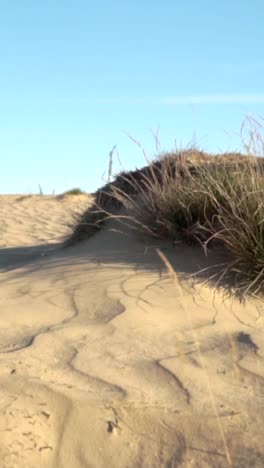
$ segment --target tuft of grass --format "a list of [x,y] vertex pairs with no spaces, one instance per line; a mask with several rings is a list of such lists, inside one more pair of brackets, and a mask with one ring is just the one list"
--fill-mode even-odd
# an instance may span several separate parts
[[65,195],[81,195],[85,192],[82,189],[78,188],[75,188],[71,189],[63,193]]
[[[132,227],[154,237],[173,241],[180,241],[190,244],[199,243],[207,253],[208,244],[212,247],[221,246],[229,253],[228,261],[221,269],[218,284],[231,277],[235,292],[239,294],[258,294],[264,292],[264,159],[252,153],[247,146],[248,154],[234,153],[212,155],[193,149],[162,154],[153,162],[139,170],[119,174],[114,181],[96,192],[94,204],[80,216],[66,244],[71,245],[92,235],[100,229],[108,219],[113,217],[123,223],[127,223]],[[258,137],[258,144],[262,140]],[[210,280],[216,275],[211,276]]]
[[180,240],[187,243],[200,243],[206,252],[209,243],[213,247],[220,244],[230,253],[230,260],[221,273],[221,279],[233,276],[236,291],[244,293],[258,293],[264,290],[264,160],[254,157],[235,155],[225,155],[213,156],[194,166],[189,163],[184,154],[177,154],[172,159],[172,155],[163,158],[159,172],[152,171],[151,176],[145,177],[141,185],[136,184],[136,180],[131,181],[138,189],[136,198],[113,186],[113,195],[126,209],[127,218],[146,232],[158,238],[174,241]]
[[58,198],[62,198],[66,196],[76,196],[80,195],[85,194],[85,192],[79,188],[74,188],[69,190],[68,190],[57,196]]

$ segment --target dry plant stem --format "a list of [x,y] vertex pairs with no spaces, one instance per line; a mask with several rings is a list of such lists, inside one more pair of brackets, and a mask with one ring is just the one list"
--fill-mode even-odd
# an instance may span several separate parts
[[155,130],[150,130],[151,134],[153,137],[155,142],[155,146],[157,154],[161,153],[160,152],[161,146],[159,136],[159,127],[154,131]]
[[[212,407],[215,414],[220,435],[222,440],[227,461],[229,466],[233,467],[231,456],[228,447],[224,431],[219,415],[216,404],[215,398],[205,364],[202,353],[200,347],[198,337],[194,329],[191,328],[194,340],[196,344],[200,363],[205,373],[208,391]],[[183,295],[182,287],[177,274],[167,258],[161,250],[157,248],[157,253],[167,268],[169,275],[176,285],[180,296],[182,299]],[[188,309],[185,307],[183,299],[181,306],[186,314],[191,327],[191,319]]]
[[[257,119],[252,116],[247,116],[244,120],[241,126],[240,131],[240,138],[245,149],[248,155],[254,156],[258,156],[263,157],[264,155],[264,140],[263,136],[264,124],[264,118],[259,115]],[[246,132],[248,135],[244,136]]]
[[108,183],[110,183],[112,176],[113,159],[113,155],[116,149],[116,145],[115,144],[109,154],[109,159],[108,176]]
[[147,164],[151,164],[151,162],[148,157],[146,152],[142,144],[135,138],[129,134],[125,132],[123,133],[135,144],[136,144],[141,151],[144,157],[144,159],[149,163]]

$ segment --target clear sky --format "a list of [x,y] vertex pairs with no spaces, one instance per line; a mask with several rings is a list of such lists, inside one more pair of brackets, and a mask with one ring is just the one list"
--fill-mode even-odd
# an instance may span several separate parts
[[[91,192],[101,185],[103,173],[107,171],[109,150],[116,144],[123,166],[128,169],[143,165],[142,154],[125,133],[130,134],[141,142],[150,156],[156,153],[152,132],[158,128],[162,150],[170,150],[176,145],[186,145],[195,134],[202,148],[208,151],[237,149],[240,141],[235,135],[246,113],[264,115],[264,30],[263,26],[264,0],[184,0],[142,1],[106,0],[0,0],[0,136],[1,176],[0,193],[37,193],[39,183],[45,193],[60,192],[76,186]],[[114,171],[118,172],[121,168],[115,159]]]

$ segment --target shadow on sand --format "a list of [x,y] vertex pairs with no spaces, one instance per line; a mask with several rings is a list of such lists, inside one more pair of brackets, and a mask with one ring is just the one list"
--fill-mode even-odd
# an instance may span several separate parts
[[161,251],[177,274],[181,277],[202,281],[208,281],[210,285],[220,287],[229,295],[232,291],[234,282],[229,278],[224,278],[219,282],[223,267],[228,261],[228,254],[221,249],[209,249],[206,256],[203,248],[199,245],[191,246],[180,243],[173,244],[165,241],[155,240],[141,236],[130,230],[111,225],[85,241],[71,247],[65,247],[63,243],[53,244],[45,244],[29,247],[5,248],[0,249],[0,271],[5,272],[17,269],[17,276],[25,272],[19,272],[19,268],[26,267],[28,273],[35,273],[43,266],[47,275],[56,267],[64,267],[85,264],[102,265],[106,268],[117,269],[122,265],[140,271],[164,272],[168,269],[158,254],[157,249]]

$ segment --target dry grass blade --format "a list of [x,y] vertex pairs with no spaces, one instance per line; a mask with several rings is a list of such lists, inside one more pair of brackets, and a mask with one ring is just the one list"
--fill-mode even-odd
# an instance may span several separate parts
[[[190,313],[189,308],[185,306],[184,300],[181,300],[181,305],[188,320],[192,331],[194,341],[196,345],[201,367],[203,368],[205,374],[208,392],[214,414],[215,414],[220,436],[223,443],[224,450],[227,462],[230,467],[234,466],[233,465],[232,460],[228,446],[223,426],[217,407],[216,401],[210,380],[203,357],[199,343],[198,337],[194,327],[192,326]],[[157,253],[163,262],[166,267],[170,277],[174,281],[177,286],[179,297],[183,299],[183,292],[182,287],[177,274],[173,268],[171,264],[165,255],[160,249],[156,249]],[[233,353],[236,353],[232,346]]]

